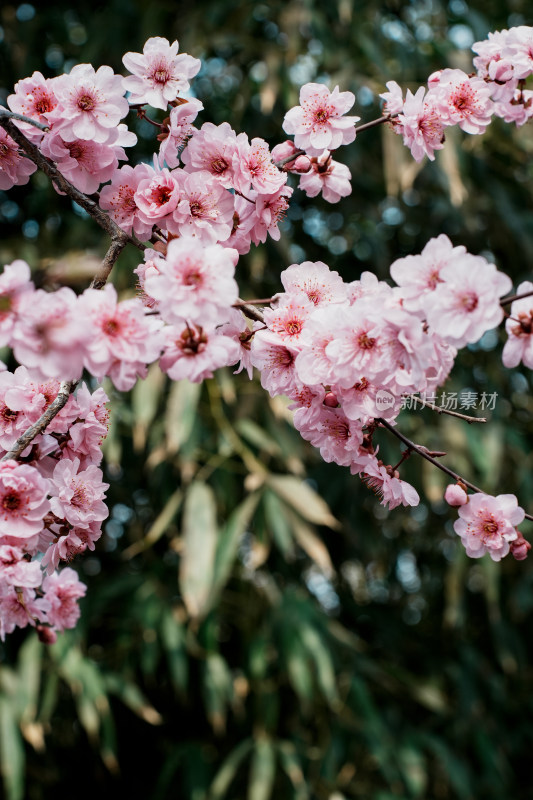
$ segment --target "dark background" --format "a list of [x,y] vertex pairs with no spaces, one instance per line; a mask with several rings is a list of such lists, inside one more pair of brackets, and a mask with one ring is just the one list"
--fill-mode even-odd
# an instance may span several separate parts
[[[454,513],[441,502],[445,476],[412,458],[401,475],[420,488],[421,506],[388,513],[348,470],[325,464],[291,427],[282,400],[270,401],[256,383],[224,371],[198,389],[168,382],[153,368],[147,381],[126,395],[109,388],[113,418],[105,449],[110,517],[96,550],[73,564],[89,587],[79,626],[47,649],[29,631],[16,631],[0,649],[0,754],[7,800],[129,795],[162,800],[259,800],[444,799],[525,800],[530,797],[533,572],[529,562],[468,560],[453,530]],[[82,61],[124,72],[120,57],[156,35],[179,40],[180,50],[202,59],[202,70],[191,86],[206,107],[200,121],[230,122],[235,130],[279,143],[284,112],[297,103],[300,84],[323,77],[358,96],[355,111],[365,122],[380,115],[379,94],[391,78],[414,91],[436,69],[452,65],[471,71],[470,45],[495,30],[533,22],[529,2],[351,2],[138,2],[118,0],[38,5],[1,3],[0,94],[3,103],[16,81],[38,70],[51,77]],[[296,193],[279,243],[269,242],[238,262],[242,297],[265,296],[280,290],[279,272],[295,261],[323,260],[351,281],[368,269],[385,279],[393,259],[421,251],[428,239],[441,233],[496,262],[516,283],[530,277],[533,252],[531,126],[516,130],[497,119],[482,138],[451,131],[435,162],[416,165],[397,137],[383,127],[363,133],[338,155],[353,171],[353,195],[335,206]],[[426,410],[401,414],[399,428],[422,445],[451,452],[445,462],[490,493],[514,492],[530,514],[532,406],[529,371],[501,368],[502,330],[463,351],[444,390],[499,393],[489,426],[469,426]],[[0,193],[1,263],[24,257],[32,266],[37,284],[51,289],[66,283],[82,292],[107,245],[102,232],[36,174],[27,186]],[[204,572],[200,592],[219,581],[202,615],[191,619],[182,600],[187,576],[202,559],[189,542],[206,502],[216,508],[217,573]],[[132,292],[137,253],[126,251],[112,275],[120,290]],[[154,149],[152,128],[132,120],[141,140],[135,157],[149,158]],[[400,450],[382,434],[381,451],[395,464]],[[334,527],[320,496],[340,524]]]

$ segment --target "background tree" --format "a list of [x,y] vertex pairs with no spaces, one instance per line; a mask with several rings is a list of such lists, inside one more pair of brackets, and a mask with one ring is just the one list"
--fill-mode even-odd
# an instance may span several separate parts
[[[530,563],[469,561],[452,529],[449,510],[442,501],[444,477],[411,457],[406,477],[425,491],[419,507],[386,513],[375,497],[341,468],[323,462],[292,428],[285,405],[242,376],[221,373],[202,386],[170,382],[155,369],[128,395],[109,389],[113,406],[112,426],[105,448],[111,514],[95,554],[79,559],[80,574],[89,586],[79,627],[46,649],[26,630],[14,635],[0,650],[1,761],[6,797],[38,799],[75,790],[79,796],[114,796],[118,791],[164,799],[269,798],[477,798],[528,797],[531,689],[528,615],[533,599]],[[203,60],[193,89],[205,106],[204,118],[279,143],[284,112],[296,103],[300,85],[321,76],[358,96],[355,111],[364,121],[380,116],[379,94],[391,78],[414,89],[436,68],[471,65],[470,45],[493,30],[533,23],[526,2],[375,3],[337,2],[146,3],[115,0],[109,3],[48,3],[45,13],[28,4],[2,4],[2,101],[17,80],[39,70],[52,77],[78,62],[105,63],[122,73],[121,56],[156,34],[181,41],[179,49]],[[532,253],[530,126],[515,130],[496,120],[482,138],[453,132],[434,163],[415,164],[396,136],[383,127],[363,134],[341,154],[353,175],[353,195],[336,206],[298,195],[285,222],[282,239],[253,250],[239,265],[239,282],[249,297],[267,297],[279,290],[279,272],[294,262],[323,260],[350,281],[369,269],[385,279],[393,259],[418,251],[439,232],[494,261],[518,283],[528,277]],[[500,337],[492,331],[462,353],[445,390],[499,393],[489,426],[468,427],[425,410],[402,414],[401,427],[415,441],[450,452],[449,464],[488,490],[531,496],[531,459],[527,437],[531,430],[530,375],[521,369],[502,371]],[[85,288],[106,247],[98,227],[36,172],[29,185],[0,194],[1,263],[25,257],[39,286]],[[114,284],[130,294],[138,254],[127,249],[114,269]],[[148,158],[155,148],[152,127],[139,120],[138,133]],[[379,445],[392,459],[399,450],[382,432]]]

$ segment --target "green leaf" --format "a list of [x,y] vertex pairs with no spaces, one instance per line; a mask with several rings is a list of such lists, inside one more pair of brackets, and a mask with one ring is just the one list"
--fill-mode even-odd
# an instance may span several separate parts
[[261,496],[260,492],[253,492],[235,509],[220,533],[215,557],[214,574],[210,601],[211,605],[215,602],[218,594],[227,581],[237,554],[238,549],[242,536],[246,530],[252,518]]
[[287,517],[286,510],[274,492],[268,488],[264,490],[262,500],[265,513],[265,521],[268,527],[272,532],[273,537],[277,545],[285,558],[289,561],[294,555],[294,541],[289,523]]
[[315,662],[318,683],[325,697],[332,706],[338,705],[339,701],[333,664],[330,652],[323,639],[312,625],[305,623],[298,628],[298,634],[311,659]]
[[143,720],[152,725],[162,725],[163,719],[157,710],[150,704],[137,685],[118,674],[107,673],[104,678],[104,683],[105,687],[109,692],[115,694],[131,710]]
[[134,447],[137,452],[141,451],[146,443],[147,432],[156,414],[166,377],[157,363],[150,365],[145,380],[138,380],[132,391],[132,407],[134,419],[133,436]]
[[123,552],[123,558],[131,558],[141,552],[154,545],[168,529],[179,509],[183,499],[183,492],[178,488],[168,499],[160,513],[156,518],[143,539],[134,543]]
[[21,732],[17,722],[16,705],[12,698],[0,697],[0,761],[3,781],[6,793],[6,800],[22,800],[24,793],[25,752]]
[[178,452],[180,448],[188,439],[192,431],[197,414],[197,407],[201,391],[201,383],[192,383],[186,380],[181,380],[171,384],[167,405],[165,419],[165,428],[167,449],[170,454]]
[[306,520],[312,523],[329,527],[333,529],[340,529],[340,523],[335,518],[323,498],[301,479],[290,475],[268,475],[266,482],[278,496]]
[[185,604],[191,617],[199,618],[205,614],[209,607],[209,600],[213,582],[217,539],[216,508],[214,493],[210,487],[200,481],[190,485],[185,501],[183,524],[183,538],[184,548],[180,564],[179,583]]
[[256,741],[252,757],[249,782],[247,800],[267,800],[271,797],[275,775],[275,749],[271,740],[265,736],[259,736]]
[[278,743],[277,748],[279,755],[281,765],[289,778],[295,790],[294,800],[309,800],[309,795],[308,787],[305,780],[300,761],[296,753],[296,750],[292,742],[285,741]]
[[235,776],[240,765],[252,748],[253,744],[253,740],[248,738],[241,742],[233,749],[223,762],[214,779],[209,790],[208,800],[222,800],[225,796],[231,783]]

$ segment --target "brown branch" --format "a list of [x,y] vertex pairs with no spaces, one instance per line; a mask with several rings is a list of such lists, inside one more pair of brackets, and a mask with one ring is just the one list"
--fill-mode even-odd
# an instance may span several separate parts
[[57,188],[72,199],[90,215],[109,235],[115,241],[123,240],[125,244],[130,242],[140,249],[145,248],[136,238],[125,233],[98,205],[85,194],[72,185],[59,171],[54,163],[42,155],[37,146],[30,142],[22,132],[8,119],[0,119],[0,124],[8,134],[20,147],[31,161],[46,174]]
[[262,312],[258,309],[251,305],[239,299],[235,306],[247,317],[252,320],[257,321],[264,323],[264,316]]
[[424,400],[420,397],[414,394],[404,395],[414,400],[416,410],[416,403],[420,403],[423,407],[427,407],[440,414],[445,414],[465,420],[468,424],[475,423],[486,423],[488,419],[470,416],[438,406],[428,401]]
[[[417,445],[410,440],[396,428],[388,422],[382,418],[376,418],[376,422],[387,429],[395,436],[407,446],[409,450],[416,453],[428,461],[456,481],[460,481],[469,488],[478,493],[486,494],[483,490],[465,479],[435,459],[425,447]],[[525,513],[525,518],[533,521],[533,516]]]
[[500,300],[500,305],[504,306],[512,303],[516,301],[533,295],[533,290],[519,294],[516,294],[502,300]]
[[56,397],[37,421],[31,426],[18,438],[13,446],[0,460],[5,461],[9,459],[17,459],[21,454],[29,445],[35,437],[43,432],[51,421],[66,404],[71,394],[77,386],[78,381],[65,381],[60,384],[60,388]]
[[117,238],[113,237],[111,243],[98,271],[94,276],[89,288],[100,289],[105,285],[113,267],[121,252],[128,242],[123,237]]
[[11,119],[17,120],[31,125],[39,129],[44,132],[47,132],[51,129],[47,126],[29,117],[10,111],[7,109],[0,107],[0,118]]

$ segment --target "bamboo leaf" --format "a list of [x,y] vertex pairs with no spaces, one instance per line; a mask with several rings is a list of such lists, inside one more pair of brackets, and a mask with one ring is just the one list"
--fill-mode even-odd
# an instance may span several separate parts
[[215,601],[218,594],[227,581],[237,554],[240,541],[252,518],[259,501],[261,494],[257,491],[250,494],[235,510],[231,515],[228,521],[221,531],[218,541],[215,559],[213,583],[210,600],[211,606]]
[[184,551],[181,559],[179,579],[180,587],[187,610],[192,617],[201,617],[208,609],[214,574],[217,539],[216,506],[213,491],[205,483],[197,482],[190,486],[185,502],[183,524]]
[[0,697],[0,761],[3,781],[6,793],[6,800],[22,800],[24,793],[25,752],[21,732],[18,725],[15,704],[9,697]]
[[126,559],[131,558],[155,544],[167,530],[172,522],[180,507],[183,499],[183,494],[181,489],[177,489],[168,499],[164,507],[156,518],[143,539],[134,543],[124,551],[123,556]]
[[201,391],[201,384],[193,383],[186,380],[182,380],[172,383],[167,404],[165,419],[165,428],[167,449],[170,454],[177,452],[190,436],[195,421],[198,403]]
[[275,749],[271,740],[265,736],[261,736],[256,741],[251,763],[250,777],[248,788],[248,800],[267,800],[271,797],[275,775]]
[[211,785],[208,796],[209,800],[222,800],[225,796],[231,783],[235,776],[240,765],[252,748],[253,744],[252,739],[246,739],[231,751],[231,752],[224,761],[216,775]]
[[306,520],[312,523],[329,527],[333,529],[339,529],[340,525],[331,512],[326,502],[309,485],[299,478],[289,475],[269,475],[266,480],[267,483],[279,497]]

